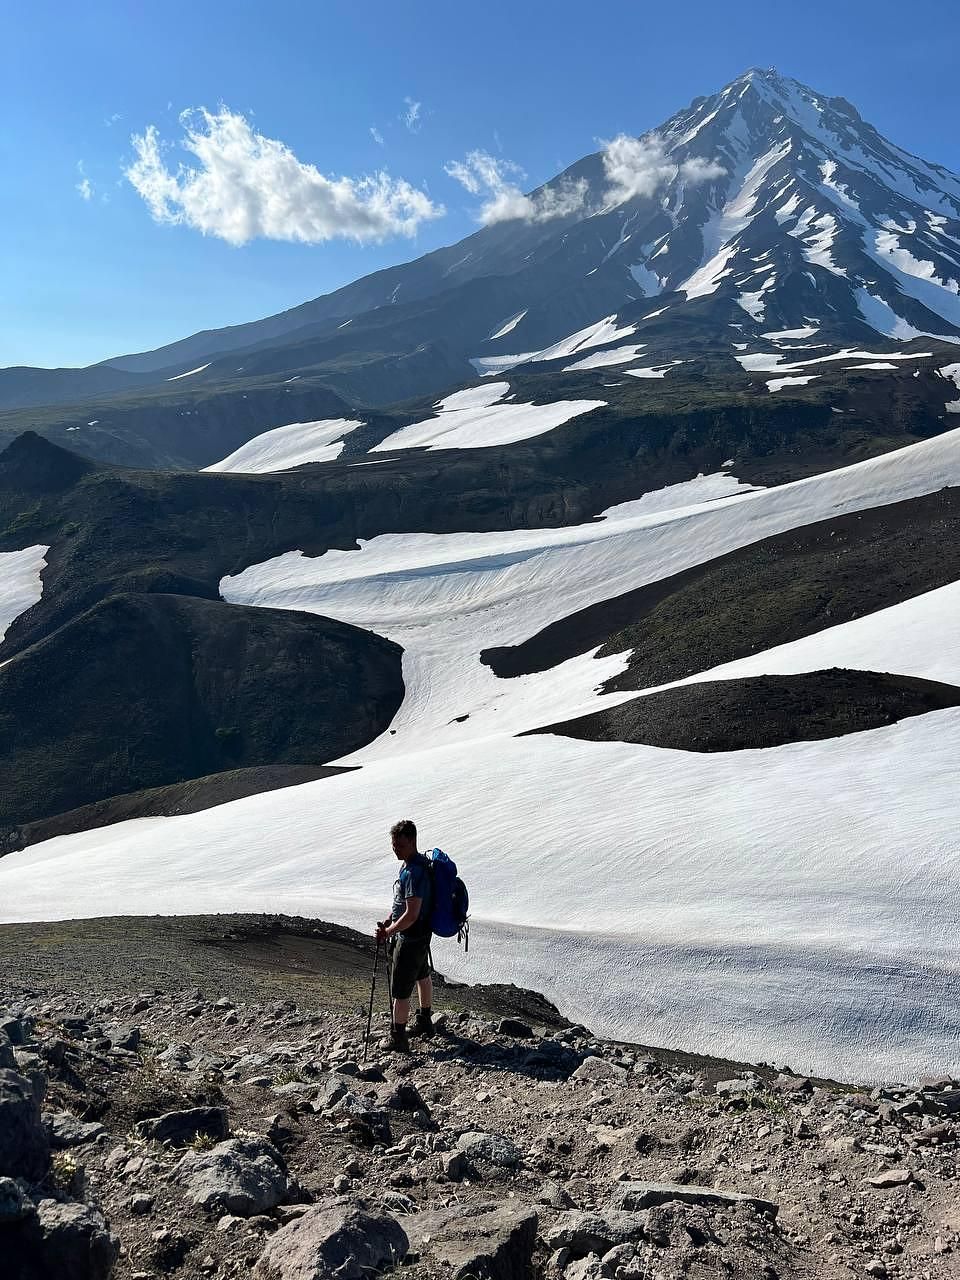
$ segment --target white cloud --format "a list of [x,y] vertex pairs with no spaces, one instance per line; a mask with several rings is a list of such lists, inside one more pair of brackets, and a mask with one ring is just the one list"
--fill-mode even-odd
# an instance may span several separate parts
[[158,223],[186,225],[239,246],[257,237],[314,244],[337,237],[363,242],[378,241],[394,235],[413,236],[422,222],[441,216],[445,211],[419,189],[382,171],[364,178],[326,177],[314,165],[301,162],[286,144],[256,132],[243,115],[222,107],[214,113],[202,108],[184,112],[180,118],[184,133],[179,145],[195,158],[196,163],[178,165],[175,172],[168,168],[163,152],[168,149],[153,125],[131,139],[137,157],[124,172]]
[[84,163],[81,159],[76,166],[80,179],[75,185],[75,189],[84,201],[90,201],[94,194],[94,187],[90,180],[85,174]]
[[501,160],[484,151],[474,150],[461,161],[450,162],[444,170],[472,195],[485,194],[486,198],[479,212],[478,219],[484,226],[515,219],[531,223],[541,223],[576,213],[584,207],[587,196],[586,180],[564,180],[548,186],[531,196],[524,193],[513,179],[525,177],[522,169],[509,161]]
[[404,101],[407,109],[401,117],[404,124],[407,129],[412,132],[417,132],[421,124],[421,102],[415,101],[409,97],[405,97]]
[[104,118],[104,123],[105,127],[111,127],[122,119],[122,114],[118,112],[114,112],[109,116]]
[[382,134],[376,126],[370,126],[369,129],[370,134],[374,141],[381,147],[385,146],[385,141]]
[[695,157],[678,164],[669,156],[663,139],[654,133],[642,138],[622,134],[604,144],[603,155],[604,171],[610,185],[605,193],[606,203],[619,204],[634,198],[652,196],[661,188],[678,177],[693,185],[723,176],[727,171],[717,162]]

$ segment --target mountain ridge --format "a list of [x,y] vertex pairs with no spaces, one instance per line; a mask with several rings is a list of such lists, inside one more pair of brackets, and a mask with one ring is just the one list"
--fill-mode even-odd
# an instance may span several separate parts
[[[371,274],[272,317],[199,333],[151,351],[115,357],[80,371],[0,370],[0,408],[26,407],[98,394],[173,383],[189,375],[191,389],[238,377],[307,371],[336,380],[349,398],[382,404],[470,379],[469,359],[541,350],[566,334],[641,299],[663,299],[677,355],[683,355],[682,313],[699,300],[704,323],[743,324],[749,337],[768,329],[803,327],[815,316],[827,337],[862,342],[927,335],[960,343],[960,177],[885,140],[845,99],[827,96],[771,70],[751,69],[714,94],[697,99],[652,131],[576,161],[530,194],[533,208],[544,193],[581,189],[582,207],[554,218],[503,221],[479,229],[457,243]],[[388,354],[401,362],[432,341],[446,356],[431,355],[413,383],[389,374],[376,385],[372,365]],[[439,378],[427,370],[447,360]],[[344,383],[344,361],[353,371]]]

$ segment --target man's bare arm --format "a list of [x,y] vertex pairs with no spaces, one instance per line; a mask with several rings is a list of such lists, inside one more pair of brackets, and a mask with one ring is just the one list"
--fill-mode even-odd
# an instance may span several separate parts
[[404,931],[414,924],[419,917],[422,905],[422,897],[411,897],[406,900],[404,913],[395,921],[391,922],[384,930],[384,935],[388,937]]

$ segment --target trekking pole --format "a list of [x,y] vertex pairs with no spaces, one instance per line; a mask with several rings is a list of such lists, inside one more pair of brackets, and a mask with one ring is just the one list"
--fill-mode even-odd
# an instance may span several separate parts
[[381,946],[381,942],[378,938],[376,946],[368,1011],[368,1018],[364,1040],[364,1046],[362,1063],[366,1065],[369,1037],[370,1037],[375,989],[379,964]]

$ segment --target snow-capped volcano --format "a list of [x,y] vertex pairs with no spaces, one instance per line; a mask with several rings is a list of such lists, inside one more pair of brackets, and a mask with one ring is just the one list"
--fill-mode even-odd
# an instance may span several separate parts
[[199,333],[169,346],[76,371],[0,370],[0,407],[62,402],[94,395],[130,393],[149,384],[152,398],[207,393],[216,386],[310,379],[352,402],[381,405],[453,390],[480,372],[497,372],[549,351],[569,336],[610,316],[635,327],[661,363],[703,351],[731,354],[731,342],[773,330],[801,338],[815,326],[821,341],[859,349],[924,337],[960,343],[960,177],[887,141],[842,98],[830,97],[773,71],[754,69],[639,136],[620,135],[514,203],[499,219],[453,245],[369,276],[280,315],[227,329]]
[[[865,340],[872,333],[900,340],[929,335],[960,341],[960,179],[941,167],[923,161],[887,141],[842,98],[827,97],[772,70],[751,70],[711,97],[700,98],[657,129],[638,139],[620,138],[547,185],[587,184],[582,218],[559,233],[567,252],[593,259],[584,277],[606,298],[621,290],[624,303],[661,296],[679,322],[676,308],[694,303],[706,322],[744,323],[745,328],[806,330],[813,323],[839,339]],[[524,335],[524,316],[508,334],[513,345]],[[537,256],[544,258],[559,246],[543,243]],[[664,318],[658,328],[674,327]]]

